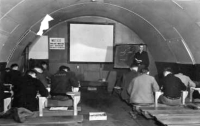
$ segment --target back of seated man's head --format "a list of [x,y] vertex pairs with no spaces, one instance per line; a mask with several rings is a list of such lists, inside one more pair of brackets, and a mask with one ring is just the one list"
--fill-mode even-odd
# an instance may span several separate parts
[[70,68],[66,66],[63,65],[59,67],[59,71],[63,71],[68,72],[70,71]]
[[182,70],[180,68],[177,70],[177,74],[183,74]]
[[32,78],[36,78],[37,73],[33,70],[28,70],[26,73],[26,75],[30,75]]
[[142,68],[141,71],[142,74],[149,74],[149,69],[147,68]]
[[48,66],[46,62],[42,61],[44,62],[41,62],[41,65],[43,69],[47,69]]
[[5,67],[5,72],[10,72],[11,69],[7,67],[6,69]]
[[173,71],[170,67],[166,67],[168,68],[165,68],[163,72],[164,76],[168,76],[166,75],[171,74],[173,73]]
[[40,65],[36,65],[34,68],[35,71],[39,73],[43,73],[43,70],[41,66]]
[[19,68],[18,64],[14,63],[16,64],[12,64],[11,67],[12,70],[19,70]]

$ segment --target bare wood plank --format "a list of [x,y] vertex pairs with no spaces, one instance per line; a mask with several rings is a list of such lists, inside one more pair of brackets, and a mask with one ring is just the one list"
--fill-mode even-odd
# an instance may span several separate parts
[[[73,114],[73,109],[70,109],[70,108],[67,110],[49,110],[49,108],[45,108],[44,110],[43,108],[43,116],[73,116],[74,112]],[[77,107],[78,111],[81,111],[81,107],[77,106],[79,107]],[[39,112],[38,111],[34,113],[37,113],[35,114],[39,116]]]
[[179,120],[184,119],[188,118],[186,119],[192,119],[190,118],[195,119],[200,119],[200,115],[186,115],[182,116],[176,115],[171,115],[169,116],[156,116],[157,119],[165,119],[163,120],[167,119],[165,120],[175,119]]
[[200,124],[200,116],[196,117],[197,116],[190,117],[192,116],[175,117],[167,116],[169,117],[165,117],[159,116],[161,117],[156,117],[158,121],[162,123],[163,124],[167,125],[171,124],[175,125],[176,124],[182,125],[182,124],[186,125],[187,124],[189,126],[191,125],[189,124]]
[[[182,124],[178,125],[180,124],[177,125],[171,124],[166,126],[188,126],[188,124]],[[189,126],[200,126],[200,122],[199,124],[189,124]]]
[[148,114],[154,117],[159,117],[164,116],[162,117],[175,116],[179,117],[184,116],[199,116],[200,118],[200,114],[196,114],[198,113],[194,114],[188,113],[190,114]]
[[153,116],[160,116],[175,115],[183,116],[190,115],[200,115],[200,110],[189,110],[185,109],[187,110],[149,110],[146,112]]
[[83,115],[79,115],[77,116],[53,116],[41,117],[29,118],[23,123],[18,123],[11,119],[0,119],[0,125],[3,126],[9,126],[11,125],[20,126],[24,125],[22,126],[30,125],[28,126],[33,125],[51,125],[56,124],[54,125],[59,124],[73,124],[78,122],[82,122],[83,120]]
[[154,110],[187,110],[185,109],[190,110],[192,109],[181,106],[172,106],[174,107],[170,106],[172,107],[141,107],[139,108],[143,111]]
[[27,124],[19,123],[17,124],[12,124],[0,125],[3,126],[82,126],[82,123],[75,123],[63,124],[57,123],[59,124]]

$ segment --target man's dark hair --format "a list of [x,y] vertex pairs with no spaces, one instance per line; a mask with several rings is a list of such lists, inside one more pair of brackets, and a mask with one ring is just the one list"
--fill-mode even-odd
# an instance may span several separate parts
[[140,44],[138,45],[140,46],[142,46],[146,45],[142,43]]
[[5,67],[5,71],[10,71],[11,69],[7,67],[6,69]]
[[41,65],[47,65],[47,64],[44,60],[43,62],[42,60]]
[[25,75],[34,74],[38,75],[36,74],[38,73],[34,70],[27,70]]
[[63,65],[59,67],[59,71],[64,71],[64,69],[68,69],[66,70],[70,71],[70,68],[66,66]]
[[168,67],[164,69],[164,72],[168,71],[169,72],[173,73],[173,72],[172,68]]
[[15,63],[11,65],[11,69],[15,67],[19,67],[19,65]]
[[35,68],[39,68],[43,70],[43,67],[39,64],[38,64],[33,67]]
[[147,68],[142,68],[141,71],[141,73],[145,73],[149,72],[149,69]]

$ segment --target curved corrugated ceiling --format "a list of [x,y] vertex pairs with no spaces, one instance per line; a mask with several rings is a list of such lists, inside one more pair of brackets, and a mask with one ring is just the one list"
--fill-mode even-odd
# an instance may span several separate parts
[[50,14],[56,20],[51,23],[51,28],[58,23],[72,18],[84,16],[96,16],[109,18],[125,25],[134,31],[148,46],[150,52],[156,61],[165,62],[171,62],[192,64],[196,64],[200,63],[200,43],[199,45],[200,37],[200,28],[197,23],[200,22],[200,1],[194,0],[189,1],[177,0],[105,0],[95,0],[94,2],[90,0],[43,0],[39,1],[27,0],[0,0],[1,15],[0,20],[0,58],[1,62],[10,61],[16,61],[20,56],[24,48],[33,40],[38,37],[36,34],[39,29],[40,23],[46,14]]

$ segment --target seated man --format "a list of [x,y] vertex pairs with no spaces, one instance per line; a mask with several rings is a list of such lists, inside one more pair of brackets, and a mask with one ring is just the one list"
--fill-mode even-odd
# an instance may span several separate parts
[[43,73],[45,77],[48,81],[49,85],[51,81],[50,79],[52,75],[51,74],[48,69],[48,66],[46,62],[42,62],[41,64],[42,70],[43,68]]
[[121,89],[121,94],[120,94],[122,99],[126,101],[129,101],[129,96],[127,92],[127,90],[129,86],[129,85],[132,80],[133,79],[138,76],[138,71],[137,73],[138,67],[139,66],[131,66],[130,68],[130,72],[128,72],[128,73],[123,75],[122,78],[121,86],[122,90]]
[[22,74],[21,73],[19,70],[19,68],[18,64],[12,64],[11,67],[11,69],[9,73],[8,74],[7,78],[8,82],[6,83],[9,83],[13,85],[14,86],[16,85],[20,85],[21,81]]
[[[200,96],[200,95],[199,91],[195,90],[194,91],[192,95],[193,99],[195,99],[195,102],[199,102]],[[200,88],[200,82],[198,81],[194,81],[195,85],[196,85],[195,88]]]
[[32,111],[37,111],[38,109],[38,99],[36,97],[38,92],[41,96],[46,97],[49,95],[48,92],[44,86],[41,82],[40,80],[36,79],[36,72],[32,70],[28,70],[25,75],[22,79],[22,83],[19,85],[17,85],[17,89],[20,89],[16,91],[14,91],[14,97],[12,107],[23,107]]
[[187,88],[194,87],[196,87],[196,84],[190,79],[191,78],[185,75],[182,75],[184,74],[180,72],[177,74],[174,75],[179,78],[184,84]]
[[180,105],[181,103],[181,91],[185,91],[186,89],[186,87],[179,78],[175,77],[173,73],[172,74],[172,69],[170,68],[166,68],[163,73],[164,75],[164,77],[161,82],[162,86],[161,89],[163,93],[164,94],[159,97],[159,102],[163,103],[167,105]]
[[72,91],[72,87],[79,87],[79,84],[77,79],[74,73],[72,72],[70,72],[70,68],[65,66],[60,66],[59,71],[52,76],[51,81],[51,88],[50,95],[51,93],[51,98],[57,100],[62,100],[64,101],[70,99],[70,97],[66,95],[66,93]]
[[43,69],[41,69],[43,68],[39,66],[35,66],[34,69],[36,71],[37,75],[37,79],[39,79],[47,89],[48,86],[48,81],[45,74],[44,73]]
[[149,75],[149,72],[147,68],[143,68],[141,71],[142,71],[141,75],[138,76],[131,81],[129,85],[128,90],[127,89],[129,96],[130,94],[130,103],[135,104],[153,104],[154,102],[154,97],[153,93],[156,91],[159,91],[159,87],[154,77]]
[[10,84],[11,83],[10,80],[10,73],[11,69],[9,68],[5,68],[3,76],[3,80],[5,84]]

